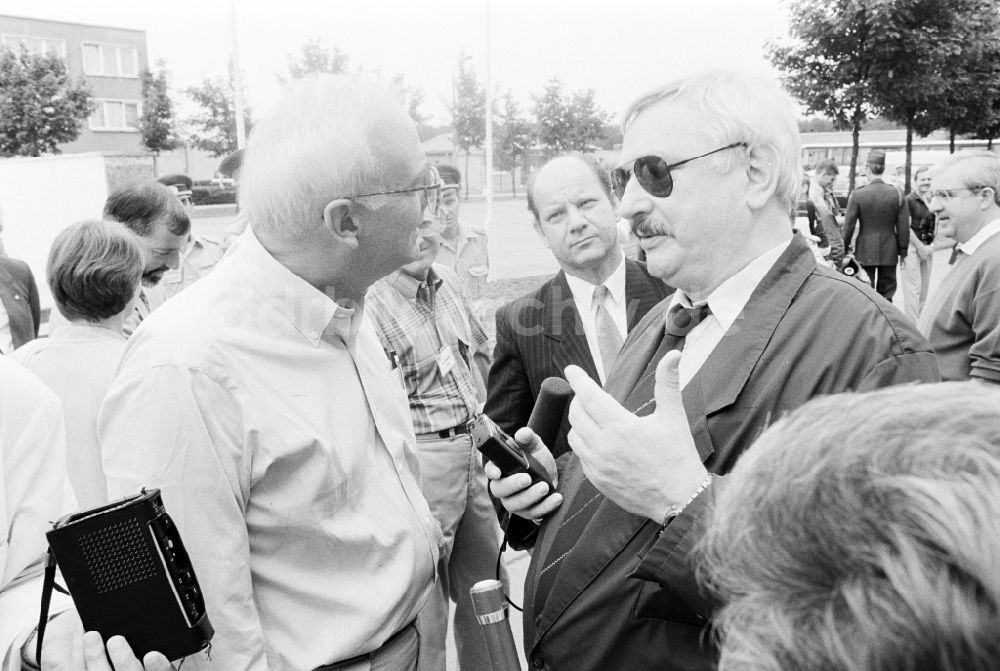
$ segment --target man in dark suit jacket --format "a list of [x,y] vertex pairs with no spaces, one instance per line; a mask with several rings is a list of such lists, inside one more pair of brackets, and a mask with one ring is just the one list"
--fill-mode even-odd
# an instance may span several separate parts
[[40,307],[38,291],[34,277],[27,263],[16,259],[0,256],[0,302],[6,314],[6,319],[0,318],[0,352],[8,354],[21,345],[37,337],[40,324]]
[[[535,228],[560,263],[561,271],[538,289],[503,306],[496,315],[496,345],[489,380],[485,413],[510,434],[526,424],[544,378],[562,375],[566,365],[580,365],[594,380],[603,381],[611,361],[595,363],[602,355],[597,336],[596,319],[591,309],[594,286],[608,284],[611,295],[605,303],[620,319],[613,319],[620,338],[617,346],[648,311],[670,291],[659,279],[648,276],[644,264],[626,259],[618,243],[616,223],[607,174],[592,163],[578,157],[560,157],[544,165],[529,186],[528,202],[535,219]],[[568,449],[565,425],[551,449],[557,457]],[[625,293],[616,302],[614,280]],[[577,295],[590,293],[583,297],[584,310],[579,309]]]
[[897,259],[905,263],[909,241],[909,211],[899,190],[881,179],[885,166],[885,151],[875,149],[868,155],[867,166],[872,178],[866,185],[857,188],[849,197],[845,221],[844,240],[847,253],[851,253],[853,233],[860,221],[855,254],[855,258],[868,274],[871,284],[879,294],[891,301],[897,287],[896,274]]
[[[612,173],[623,216],[630,219],[646,253],[650,272],[677,287],[676,294],[653,309],[629,336],[605,393],[575,367],[565,372],[576,393],[569,415],[571,452],[559,459],[557,493],[549,494],[544,483],[528,488],[522,475],[505,478],[489,463],[492,491],[510,511],[528,520],[542,519],[525,587],[525,648],[533,668],[574,671],[714,668],[716,655],[707,626],[714,607],[699,590],[690,556],[701,533],[704,508],[725,482],[727,472],[766,426],[814,396],[940,378],[930,346],[902,314],[870,289],[818,264],[803,239],[788,230],[788,213],[794,202],[799,178],[797,129],[789,99],[771,82],[724,73],[671,83],[639,99],[627,114],[621,166]],[[543,460],[548,453],[526,428],[517,434]]]

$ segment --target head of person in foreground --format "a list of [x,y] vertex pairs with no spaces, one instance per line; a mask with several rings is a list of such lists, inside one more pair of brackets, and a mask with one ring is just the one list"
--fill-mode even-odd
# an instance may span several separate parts
[[929,669],[963,671],[994,669],[1000,654],[1000,392],[975,383],[948,383],[892,388],[871,393],[837,395],[810,402],[766,431],[740,460],[716,498],[707,533],[698,550],[703,582],[726,602],[715,621],[721,641],[721,670],[800,671],[816,670],[873,671]]

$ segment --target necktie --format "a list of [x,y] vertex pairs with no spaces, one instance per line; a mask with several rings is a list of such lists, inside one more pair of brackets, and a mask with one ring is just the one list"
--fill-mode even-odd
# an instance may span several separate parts
[[952,247],[952,251],[948,263],[949,265],[953,265],[956,261],[959,256],[965,252],[959,249],[956,244],[956,246]]
[[[579,490],[570,503],[570,507],[557,533],[548,556],[553,558],[540,572],[535,593],[535,612],[540,612],[545,603],[558,572],[557,568],[582,535],[604,496],[585,478]],[[654,397],[655,373],[658,363],[668,351],[683,348],[686,335],[712,313],[707,304],[687,309],[679,304],[671,309],[667,316],[663,338],[642,376],[624,404],[627,409],[640,416],[648,415],[655,409],[652,401]]]
[[592,305],[596,305],[595,318],[595,324],[599,350],[601,354],[605,383],[607,379],[623,343],[621,335],[618,328],[606,307],[606,302],[611,294],[605,285],[601,285],[594,288]]

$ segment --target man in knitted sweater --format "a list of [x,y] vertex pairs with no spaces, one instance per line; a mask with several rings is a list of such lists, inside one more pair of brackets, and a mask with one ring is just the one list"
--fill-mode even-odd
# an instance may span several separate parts
[[944,159],[933,170],[930,209],[937,215],[940,234],[957,240],[951,269],[936,292],[930,297],[919,323],[920,330],[929,338],[936,352],[943,380],[975,379],[1000,384],[1000,155],[984,150],[963,150]]

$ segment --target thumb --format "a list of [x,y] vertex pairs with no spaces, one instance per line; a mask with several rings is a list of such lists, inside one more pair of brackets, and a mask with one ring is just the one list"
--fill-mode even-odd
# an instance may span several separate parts
[[655,375],[655,388],[656,412],[675,411],[684,412],[679,383],[679,362],[682,354],[677,350],[673,350],[666,353],[658,364]]

